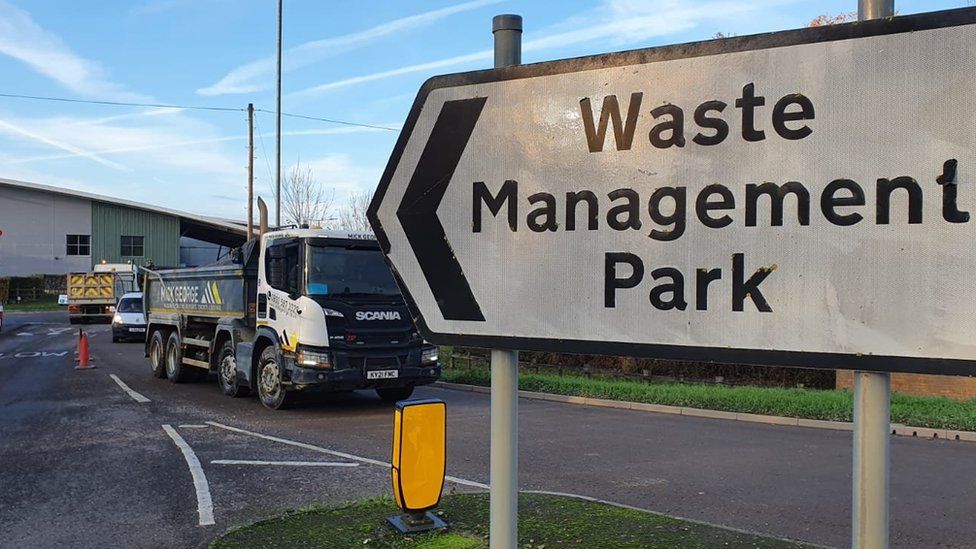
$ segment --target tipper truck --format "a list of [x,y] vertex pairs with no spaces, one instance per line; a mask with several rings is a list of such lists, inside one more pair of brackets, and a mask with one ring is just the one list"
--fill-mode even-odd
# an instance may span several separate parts
[[70,324],[95,320],[110,323],[115,313],[115,305],[122,295],[136,289],[135,267],[130,264],[102,264],[95,265],[93,272],[77,272],[67,274],[68,315]]
[[143,299],[147,320],[146,353],[155,376],[179,383],[215,372],[223,393],[236,398],[255,391],[263,405],[271,409],[285,408],[298,392],[373,389],[383,400],[396,401],[410,397],[415,386],[432,383],[440,377],[437,347],[426,343],[417,331],[394,278],[372,234],[300,228],[271,231],[247,242],[224,264],[192,268],[153,271],[144,269]]

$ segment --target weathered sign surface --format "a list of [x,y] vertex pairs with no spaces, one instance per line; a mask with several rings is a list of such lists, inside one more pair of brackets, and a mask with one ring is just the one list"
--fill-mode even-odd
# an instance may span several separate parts
[[976,139],[976,9],[965,9],[860,23],[703,42],[432,78],[421,88],[371,206],[369,217],[427,339],[436,342],[504,348],[603,353],[779,365],[976,375]]

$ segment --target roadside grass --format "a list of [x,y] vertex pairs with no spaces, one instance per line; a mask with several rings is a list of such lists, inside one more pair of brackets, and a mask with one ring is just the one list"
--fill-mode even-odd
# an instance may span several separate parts
[[[575,396],[716,410],[834,421],[852,421],[853,400],[851,391],[711,385],[700,384],[645,382],[561,374],[521,372],[519,378],[520,390]],[[941,397],[923,397],[893,394],[891,402],[891,422],[917,427],[941,428],[970,431],[976,431],[976,400],[957,401]],[[490,386],[490,374],[487,368],[445,368],[442,372],[442,380],[450,382],[483,386]]]
[[[399,512],[389,497],[371,498],[338,508],[313,508],[300,510],[233,530],[213,542],[211,549],[318,547],[341,548],[358,547],[392,549],[478,549],[487,547],[489,512],[488,494],[479,493],[444,496],[438,512],[449,525],[448,531],[408,535],[401,535],[386,523],[386,518]],[[561,547],[597,548],[700,549],[719,547],[744,547],[760,549],[800,548],[806,546],[799,543],[753,535],[666,517],[655,514],[557,496],[522,493],[519,498],[519,547],[538,549]]]
[[57,304],[58,296],[44,296],[36,301],[24,301],[20,303],[14,302],[7,303],[3,305],[5,312],[37,312],[65,310],[67,308]]

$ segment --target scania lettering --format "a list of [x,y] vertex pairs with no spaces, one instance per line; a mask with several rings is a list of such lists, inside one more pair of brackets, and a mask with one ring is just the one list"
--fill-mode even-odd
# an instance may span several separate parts
[[248,242],[226,264],[186,269],[145,271],[144,307],[148,317],[146,352],[155,376],[180,383],[215,373],[224,394],[237,397],[256,392],[264,406],[275,410],[286,406],[298,392],[373,389],[383,400],[396,401],[410,397],[415,386],[432,383],[441,375],[436,347],[425,342],[417,332],[393,276],[371,234],[302,229],[270,231]]

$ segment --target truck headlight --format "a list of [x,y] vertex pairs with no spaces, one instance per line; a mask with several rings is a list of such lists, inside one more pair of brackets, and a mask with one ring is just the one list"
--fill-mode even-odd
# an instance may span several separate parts
[[438,362],[438,347],[432,346],[433,347],[423,348],[421,356],[421,364],[430,364]]
[[324,315],[327,317],[334,317],[343,318],[344,316],[341,312],[330,308],[323,308]]
[[120,324],[124,321],[123,320],[121,316],[117,314],[116,313],[113,317],[112,322],[114,324]]
[[332,369],[330,353],[327,351],[318,351],[300,348],[297,353],[297,361],[299,366],[323,369]]

